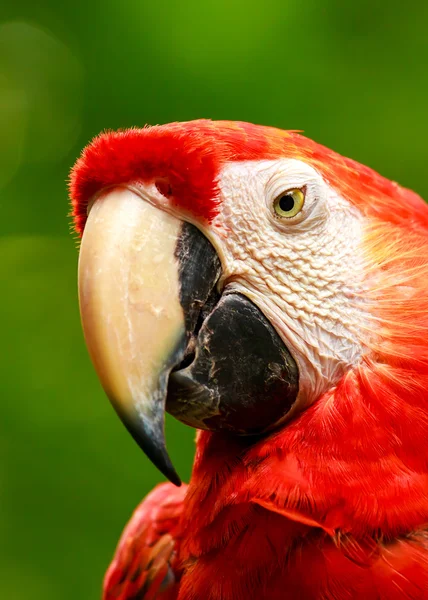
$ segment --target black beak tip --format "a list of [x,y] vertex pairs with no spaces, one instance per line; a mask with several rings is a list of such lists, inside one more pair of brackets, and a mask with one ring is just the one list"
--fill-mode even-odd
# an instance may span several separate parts
[[181,486],[182,482],[173,465],[167,451],[163,426],[163,420],[155,422],[149,419],[132,419],[122,418],[125,425],[131,435],[149,459],[158,470],[177,487]]
[[173,465],[170,459],[167,450],[164,444],[160,452],[156,450],[153,454],[150,454],[146,447],[144,451],[148,457],[159,471],[176,486],[179,487],[181,486],[182,482]]
[[162,437],[150,438],[133,435],[133,436],[143,451],[157,469],[168,479],[175,485],[179,487],[182,483],[180,478],[175,469],[168,454],[163,434],[162,431]]
[[180,477],[171,463],[167,465],[165,469],[160,469],[161,471],[175,486],[179,487],[183,484]]

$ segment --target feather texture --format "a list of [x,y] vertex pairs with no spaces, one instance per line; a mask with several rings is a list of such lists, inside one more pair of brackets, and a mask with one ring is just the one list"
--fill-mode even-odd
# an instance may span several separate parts
[[[85,226],[88,203],[97,192],[106,187],[135,181],[155,182],[170,195],[176,204],[201,219],[210,221],[217,213],[218,195],[217,181],[220,170],[226,162],[271,159],[282,157],[300,159],[315,167],[336,190],[366,214],[394,223],[405,223],[407,227],[428,227],[428,216],[425,204],[418,195],[381,176],[369,168],[342,156],[317,143],[294,132],[239,122],[199,120],[189,122],[104,133],[94,139],[85,149],[72,170],[70,182],[72,209],[76,231],[81,234]],[[391,210],[391,198],[395,199],[394,210]]]
[[174,568],[176,560],[176,545],[181,536],[179,525],[183,507],[183,500],[187,486],[177,488],[170,483],[158,485],[137,508],[121,537],[113,560],[105,576],[103,600],[128,600],[142,598],[149,600],[160,598],[164,600],[174,600],[177,596],[177,583]]

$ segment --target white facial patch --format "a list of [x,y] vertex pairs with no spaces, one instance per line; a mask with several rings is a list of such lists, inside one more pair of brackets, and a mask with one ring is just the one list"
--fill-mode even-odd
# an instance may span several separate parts
[[[362,245],[364,218],[360,212],[328,185],[315,169],[303,162],[291,158],[271,161],[249,161],[229,164],[224,168],[219,182],[221,193],[220,213],[215,219],[209,236],[220,256],[223,268],[222,285],[245,295],[256,304],[274,326],[298,364],[300,375],[299,406],[309,404],[337,383],[347,369],[358,363],[363,353],[360,330],[368,324],[362,297],[364,265]],[[302,189],[306,195],[302,211],[291,219],[277,217],[273,207],[275,198],[293,188]]]

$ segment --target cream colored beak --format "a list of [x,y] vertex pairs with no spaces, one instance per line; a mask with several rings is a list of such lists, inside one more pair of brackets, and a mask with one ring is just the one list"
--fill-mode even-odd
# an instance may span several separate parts
[[137,194],[126,188],[117,187],[104,192],[95,200],[90,211],[82,240],[79,263],[79,292],[81,316],[85,338],[91,358],[103,387],[117,412],[130,432],[152,461],[175,483],[181,483],[166,452],[164,436],[164,409],[168,376],[172,368],[182,359],[186,345],[185,319],[180,299],[179,267],[176,250],[182,222],[140,198]]

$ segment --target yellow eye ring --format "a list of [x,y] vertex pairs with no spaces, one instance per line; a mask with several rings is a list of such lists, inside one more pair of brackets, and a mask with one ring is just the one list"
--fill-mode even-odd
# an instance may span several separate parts
[[288,190],[279,195],[274,201],[273,206],[276,215],[281,218],[291,218],[297,215],[302,209],[304,205],[305,197],[304,190],[296,188]]

